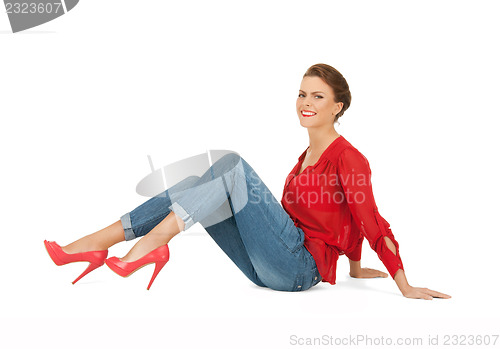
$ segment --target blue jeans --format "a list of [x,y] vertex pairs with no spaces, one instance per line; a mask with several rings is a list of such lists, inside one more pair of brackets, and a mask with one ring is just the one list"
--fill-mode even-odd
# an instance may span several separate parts
[[162,193],[152,198],[120,218],[125,232],[125,240],[131,240],[147,234],[173,210],[185,223],[184,231],[199,222],[218,245],[248,278],[256,285],[282,291],[304,291],[319,283],[321,279],[314,259],[304,245],[304,231],[296,226],[290,217],[249,164],[240,156],[234,153],[225,155],[213,164],[201,177],[191,175]]

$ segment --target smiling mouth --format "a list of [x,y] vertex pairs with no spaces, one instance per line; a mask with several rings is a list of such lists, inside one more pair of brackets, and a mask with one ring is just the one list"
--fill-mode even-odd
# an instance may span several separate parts
[[304,117],[311,117],[316,115],[316,113],[314,112],[305,111],[301,111],[301,115]]

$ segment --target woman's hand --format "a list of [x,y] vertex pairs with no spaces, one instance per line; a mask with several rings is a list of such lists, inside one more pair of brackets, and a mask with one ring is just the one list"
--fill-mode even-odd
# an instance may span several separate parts
[[356,271],[350,271],[349,275],[354,278],[363,278],[388,277],[388,274],[384,272],[375,269],[367,268],[361,268]]
[[404,297],[410,298],[421,299],[432,300],[433,298],[434,297],[439,298],[443,298],[448,299],[452,297],[449,295],[425,288],[422,288],[409,286],[402,292]]

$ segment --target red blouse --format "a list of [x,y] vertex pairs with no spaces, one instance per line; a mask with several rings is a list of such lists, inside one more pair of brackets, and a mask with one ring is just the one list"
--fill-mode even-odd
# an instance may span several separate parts
[[[393,279],[397,270],[404,269],[399,253],[399,245],[391,231],[389,223],[381,216],[375,203],[371,183],[371,172],[368,160],[342,136],[334,140],[322,154],[316,164],[307,167],[298,175],[308,148],[300,156],[297,163],[286,179],[281,202],[283,207],[298,227],[305,232],[304,244],[315,260],[323,282],[336,283],[336,267],[339,256],[344,254],[351,260],[360,261],[362,244],[365,237],[387,269]],[[388,248],[384,240],[384,236],[390,237],[396,248],[396,255]]]

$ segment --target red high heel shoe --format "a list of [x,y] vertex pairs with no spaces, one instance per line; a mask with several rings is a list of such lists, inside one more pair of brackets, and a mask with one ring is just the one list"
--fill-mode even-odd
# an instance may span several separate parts
[[59,245],[54,241],[50,241],[44,240],[45,247],[49,255],[56,265],[61,266],[69,263],[78,262],[89,262],[89,265],[85,271],[71,283],[74,284],[87,274],[99,267],[103,265],[106,258],[108,254],[108,250],[94,251],[70,254],[63,251],[60,245]]
[[163,267],[169,260],[169,249],[167,244],[159,247],[153,250],[144,256],[135,261],[131,262],[125,262],[120,260],[116,257],[111,257],[105,260],[106,265],[112,270],[119,275],[123,277],[127,277],[136,271],[145,266],[152,263],[155,263],[155,269],[151,279],[147,288],[149,290],[153,282],[160,271]]

